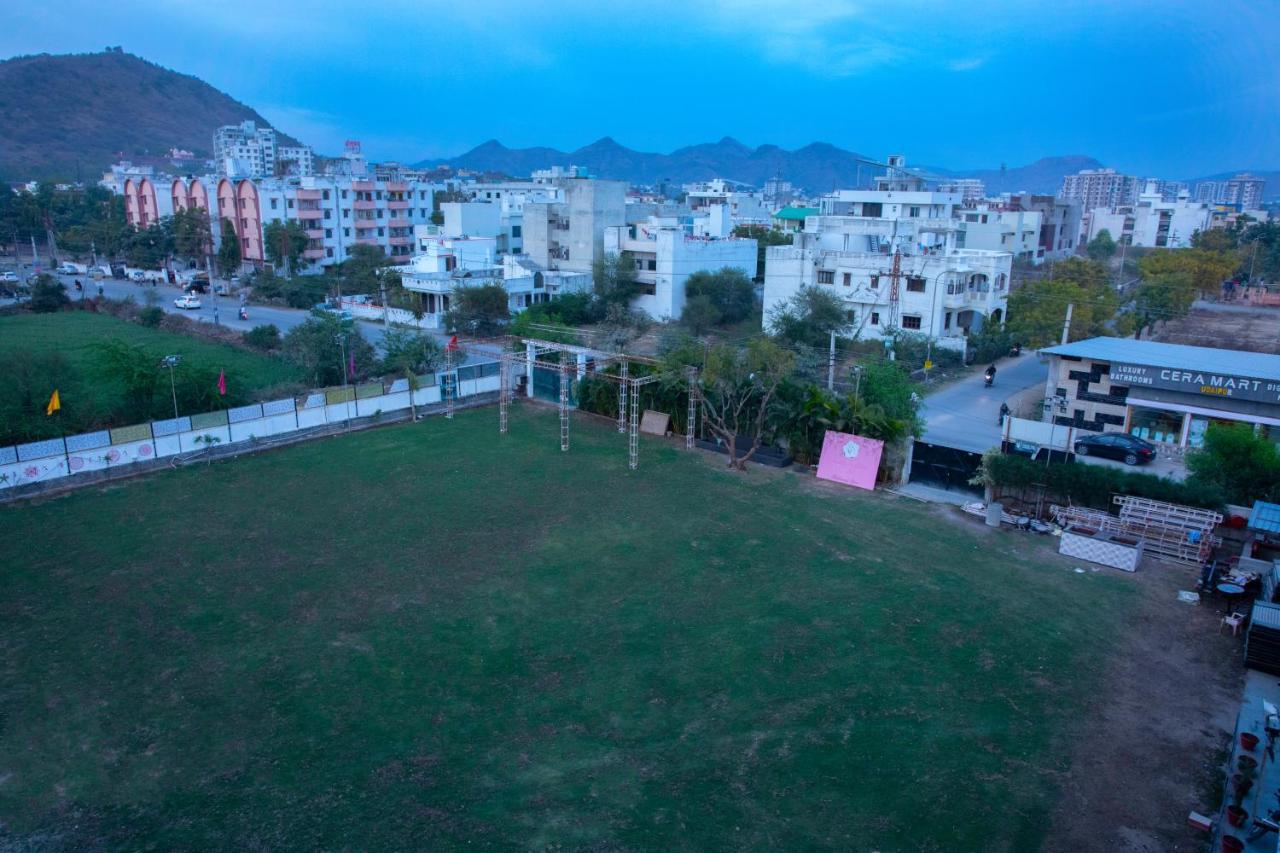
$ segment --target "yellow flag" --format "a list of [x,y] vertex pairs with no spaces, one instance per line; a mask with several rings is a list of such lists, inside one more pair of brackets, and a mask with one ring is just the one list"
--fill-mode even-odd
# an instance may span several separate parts
[[61,407],[59,393],[57,389],[55,389],[46,408],[46,416],[50,416],[55,412],[59,411]]

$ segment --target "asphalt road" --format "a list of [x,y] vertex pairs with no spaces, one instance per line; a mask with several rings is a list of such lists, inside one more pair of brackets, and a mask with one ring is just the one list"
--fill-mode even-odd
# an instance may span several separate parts
[[[99,283],[103,286],[105,298],[124,299],[130,295],[141,305],[145,305],[148,294],[155,294],[159,299],[158,306],[168,313],[180,314],[198,322],[216,323],[240,331],[247,331],[259,325],[273,324],[284,334],[307,319],[310,311],[285,307],[248,305],[248,321],[243,321],[238,318],[239,296],[217,296],[211,293],[197,295],[203,305],[198,309],[179,309],[173,302],[183,293],[177,285],[153,285],[114,279],[93,280],[86,276],[58,276],[67,285],[69,297],[74,301],[82,297],[74,290],[74,282],[78,277],[84,287],[83,297],[95,297]],[[368,341],[381,351],[384,331],[384,325],[373,321],[355,320],[355,326]],[[496,347],[485,345],[470,345],[465,347],[466,353],[464,364],[492,361],[498,351]],[[448,338],[446,334],[426,331],[443,344]]]
[[1002,359],[996,364],[997,374],[992,388],[985,387],[981,371],[953,383],[924,398],[923,416],[927,423],[923,441],[981,453],[1000,444],[1002,433],[998,420],[1000,405],[1014,393],[1035,385],[1043,386],[1047,376],[1047,365],[1041,363],[1034,352],[1025,352],[1021,356]]

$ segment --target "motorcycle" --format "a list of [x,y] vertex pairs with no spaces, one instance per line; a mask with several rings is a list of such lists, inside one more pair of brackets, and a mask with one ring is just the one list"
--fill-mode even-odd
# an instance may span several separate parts
[[239,319],[243,321],[248,321],[248,313],[246,308],[242,306],[239,310]]
[[996,372],[994,368],[988,368],[984,373],[984,387],[992,387]]

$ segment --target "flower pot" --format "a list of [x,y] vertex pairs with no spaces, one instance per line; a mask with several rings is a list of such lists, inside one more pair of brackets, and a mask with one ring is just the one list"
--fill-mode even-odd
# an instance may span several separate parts
[[1236,805],[1228,805],[1226,809],[1226,815],[1230,824],[1235,827],[1244,827],[1248,818],[1248,812],[1240,806]]
[[1224,835],[1222,839],[1221,850],[1225,853],[1241,853],[1245,848],[1244,842],[1236,836]]
[[1251,752],[1256,748],[1259,742],[1259,736],[1250,732],[1242,732],[1240,735],[1240,745],[1246,750]]
[[1240,755],[1237,760],[1237,766],[1242,771],[1247,771],[1256,769],[1258,763],[1256,759],[1248,755]]

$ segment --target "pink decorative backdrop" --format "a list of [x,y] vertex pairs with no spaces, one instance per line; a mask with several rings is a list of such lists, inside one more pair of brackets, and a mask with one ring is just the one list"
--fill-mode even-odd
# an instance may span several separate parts
[[870,490],[874,489],[883,447],[882,441],[834,431],[826,431],[817,472],[817,477]]

